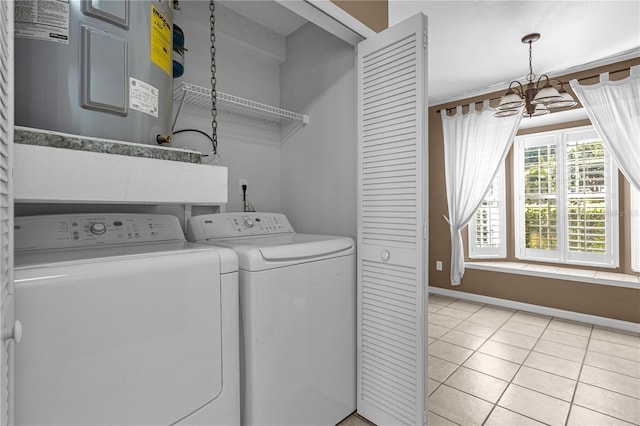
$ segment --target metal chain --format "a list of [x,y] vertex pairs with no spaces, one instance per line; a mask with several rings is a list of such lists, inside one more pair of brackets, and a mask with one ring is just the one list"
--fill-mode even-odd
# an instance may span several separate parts
[[216,79],[216,62],[215,58],[216,54],[215,41],[215,9],[214,0],[210,0],[209,8],[210,10],[210,43],[211,65],[211,97],[212,133],[213,155],[216,160],[219,159],[217,147],[218,147],[217,132],[217,102]]
[[530,41],[528,42],[529,46],[529,75],[527,76],[527,80],[531,81],[530,82],[534,80],[536,76],[535,75],[533,72],[532,67],[532,41]]

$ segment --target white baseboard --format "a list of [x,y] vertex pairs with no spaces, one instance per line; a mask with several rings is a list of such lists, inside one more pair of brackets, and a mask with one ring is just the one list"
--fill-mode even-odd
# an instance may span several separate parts
[[599,326],[613,328],[636,333],[640,333],[640,324],[633,322],[618,320],[610,318],[553,308],[492,297],[429,286],[428,292],[438,295],[466,300],[481,303],[494,305],[544,315],[580,322],[587,323]]

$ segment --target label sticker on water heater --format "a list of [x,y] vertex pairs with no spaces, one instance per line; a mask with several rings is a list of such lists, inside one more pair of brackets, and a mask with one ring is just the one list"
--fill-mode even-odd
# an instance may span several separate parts
[[16,38],[24,38],[55,42],[65,44],[69,44],[69,0],[52,0],[50,1],[17,1],[14,3],[15,29],[14,34]]
[[151,5],[151,24],[150,22],[151,32],[150,59],[166,73],[171,75],[172,71],[171,67],[172,61],[172,25],[157,7]]
[[158,116],[159,90],[156,88],[140,80],[130,77],[129,92],[129,108],[135,110],[151,115],[157,118]]

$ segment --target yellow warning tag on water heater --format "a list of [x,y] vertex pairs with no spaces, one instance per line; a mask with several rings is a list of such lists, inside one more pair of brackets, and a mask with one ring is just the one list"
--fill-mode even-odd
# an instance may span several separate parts
[[172,30],[171,25],[159,9],[152,5],[151,16],[151,37],[150,55],[151,61],[157,65],[168,74],[171,75],[171,62],[172,54],[171,50]]

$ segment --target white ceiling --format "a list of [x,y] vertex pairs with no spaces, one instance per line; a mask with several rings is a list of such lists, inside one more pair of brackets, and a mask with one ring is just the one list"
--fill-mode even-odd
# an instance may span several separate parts
[[307,21],[298,15],[273,1],[260,0],[254,1],[224,0],[219,0],[215,2],[221,4],[237,13],[242,15],[272,30],[281,35],[286,36],[295,31]]
[[[505,88],[514,79],[522,80],[528,73],[528,45],[521,42],[522,36],[534,32],[541,33],[541,39],[533,45],[533,70],[536,75],[547,74],[556,75],[588,68],[597,65],[640,56],[640,1],[559,1],[528,0],[494,1],[475,1],[389,0],[389,26],[419,12],[428,15],[429,51],[429,104],[434,105]],[[272,1],[250,1],[228,0],[220,3],[286,37],[305,22],[284,7]]]
[[622,59],[640,56],[640,1],[542,1],[538,0],[520,1],[410,1],[390,0],[388,24],[392,25],[420,11],[428,15],[429,35],[429,100],[432,105],[504,88],[514,79],[523,79],[528,73],[528,45],[521,42],[522,36],[535,32],[542,34],[540,40],[533,44],[533,70],[535,74],[562,74],[569,70],[591,68],[583,65],[607,59],[609,63],[622,55]]

